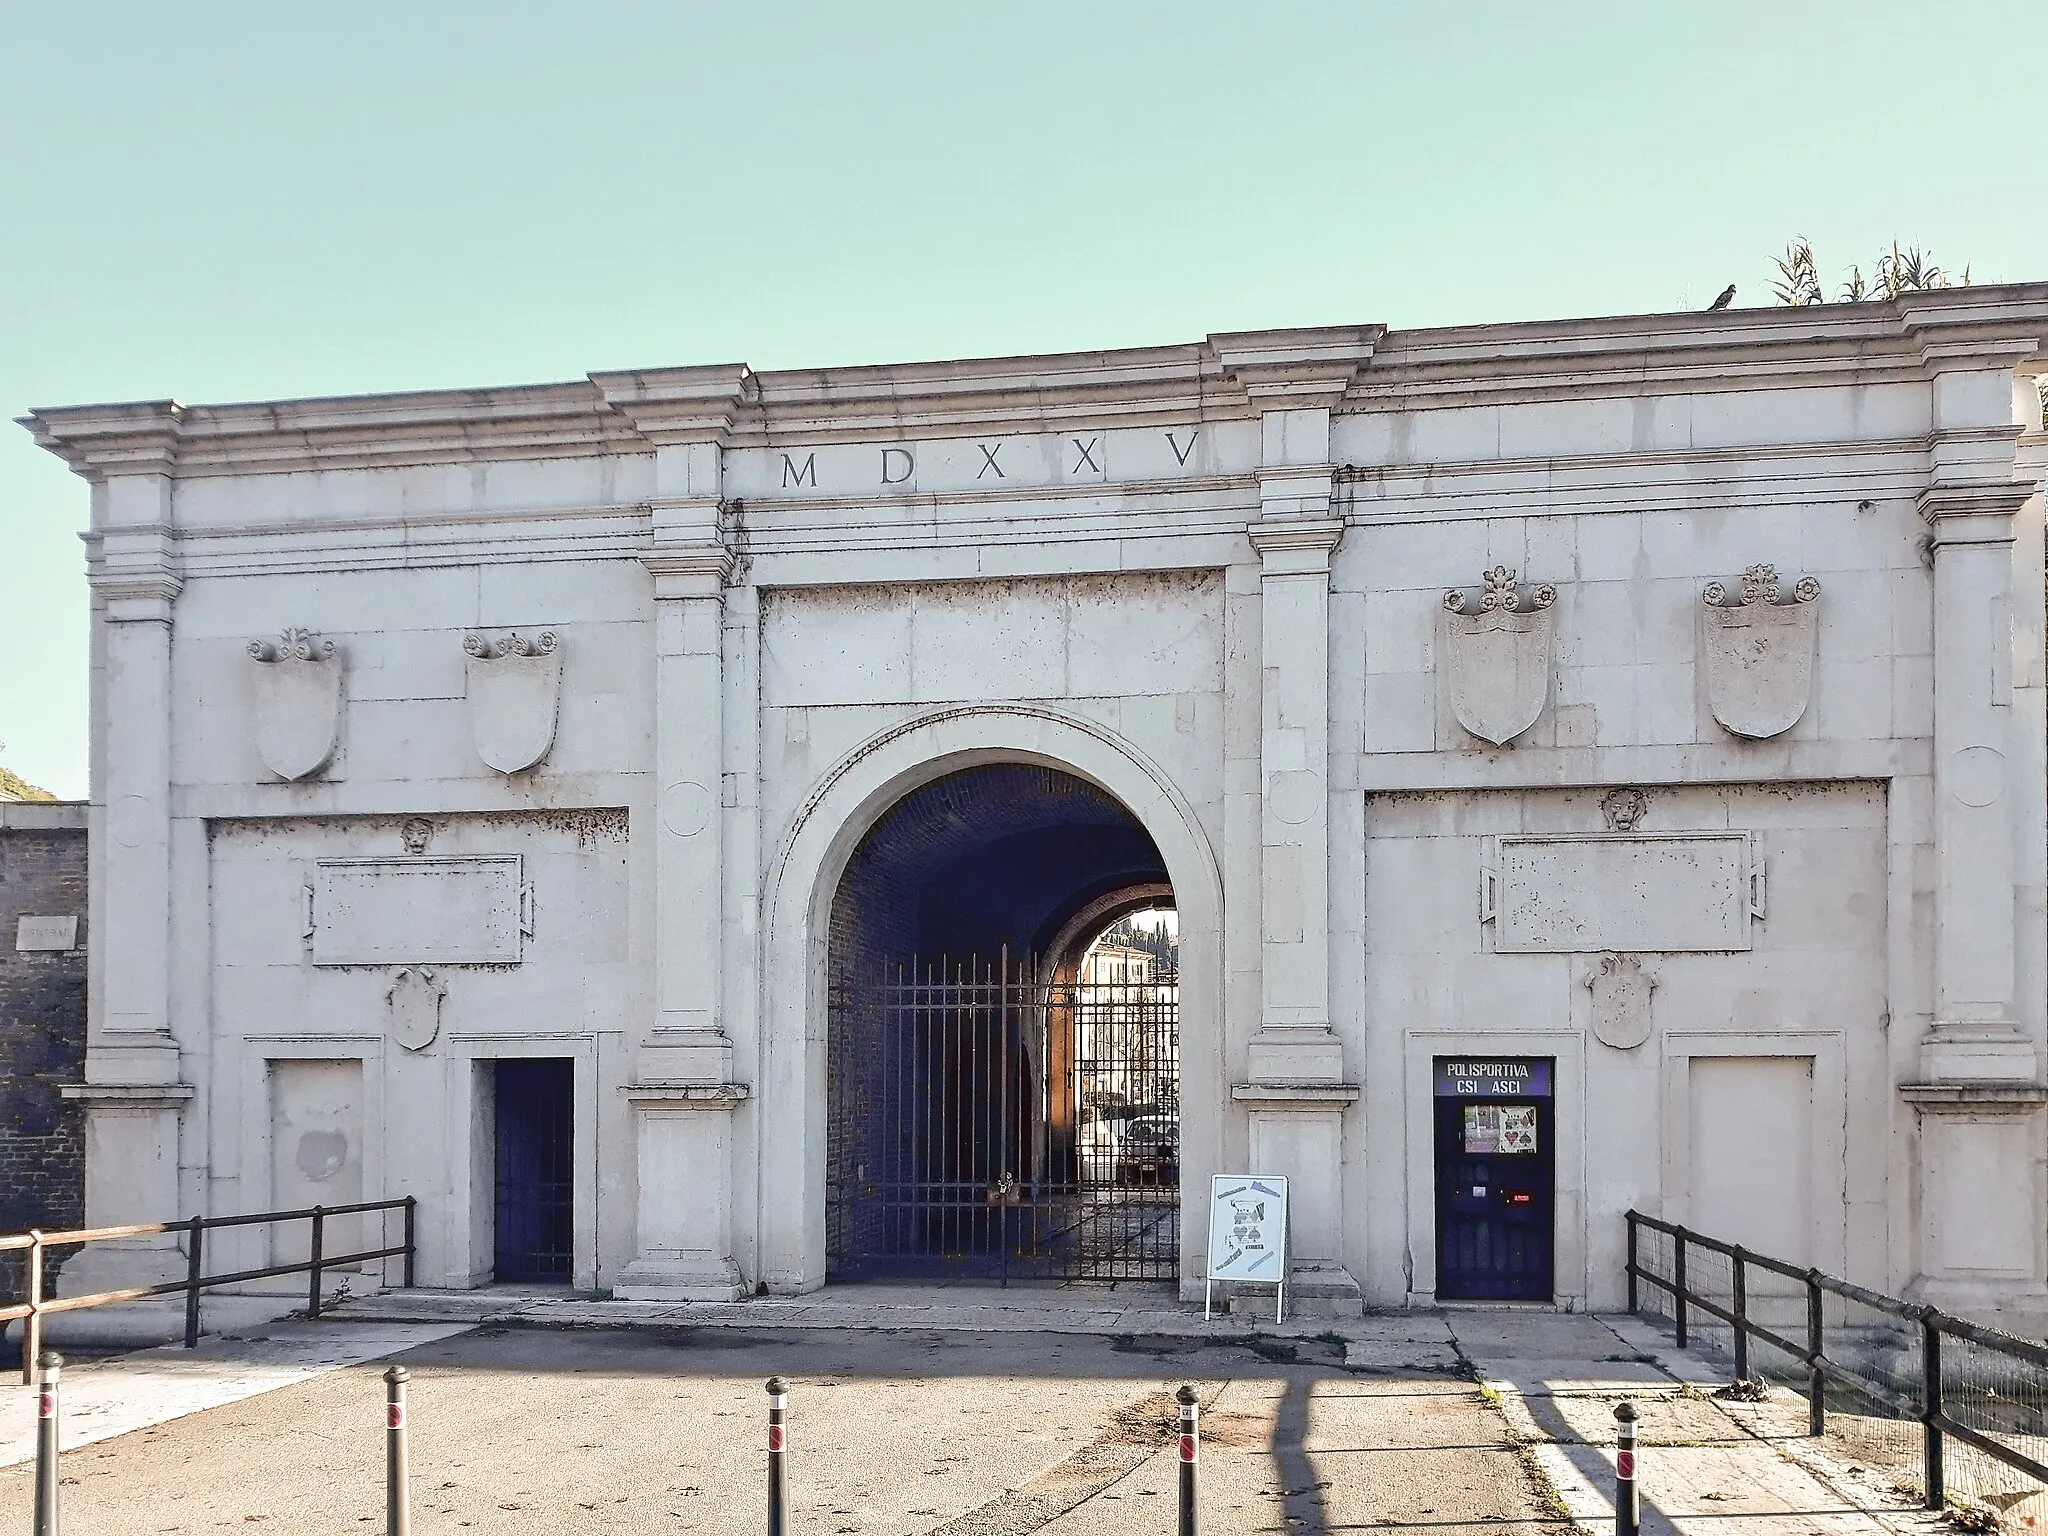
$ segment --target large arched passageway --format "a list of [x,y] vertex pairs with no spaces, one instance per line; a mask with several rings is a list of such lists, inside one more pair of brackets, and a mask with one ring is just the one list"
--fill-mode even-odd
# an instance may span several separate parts
[[993,762],[960,769],[912,789],[881,815],[851,855],[829,904],[825,1257],[832,1277],[1172,1279],[1177,1264],[1179,1155],[1178,983],[1168,869],[1151,836],[1124,805],[1091,782],[1039,763]]

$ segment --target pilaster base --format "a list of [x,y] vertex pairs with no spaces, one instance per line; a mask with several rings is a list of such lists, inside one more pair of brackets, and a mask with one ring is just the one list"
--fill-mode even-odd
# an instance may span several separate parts
[[[1335,1262],[1306,1260],[1291,1263],[1285,1295],[1283,1318],[1360,1318],[1364,1312],[1363,1291],[1347,1269]],[[1272,1287],[1233,1286],[1227,1309],[1232,1316],[1271,1317],[1276,1306]]]
[[732,1261],[706,1253],[661,1253],[640,1255],[622,1271],[620,1281],[613,1289],[613,1295],[621,1300],[670,1302],[737,1302],[747,1293],[737,1267]]
[[1344,1070],[1341,1042],[1326,1028],[1268,1028],[1255,1035],[1248,1045],[1248,1076],[1253,1084],[1343,1084]]
[[2019,1219],[2021,1213],[2038,1213],[2044,1205],[2039,1151],[2048,1087],[2025,1080],[1968,1080],[1901,1084],[1898,1094],[1917,1111],[1919,1152],[1917,1189],[1919,1256],[1911,1294],[1960,1315],[2014,1329],[2048,1315],[2048,1239],[2036,1221]]
[[630,1084],[625,1091],[637,1121],[638,1253],[622,1272],[612,1294],[621,1299],[648,1301],[737,1301],[747,1290],[731,1254],[730,1189],[731,1112],[749,1097],[747,1085],[725,1082]]
[[1936,1023],[1921,1046],[1922,1070],[1930,1083],[1994,1082],[2032,1082],[2039,1067],[2033,1043],[2014,1027],[1999,1025]]
[[[174,1221],[190,1213],[179,1208],[178,1167],[179,1126],[183,1108],[196,1094],[191,1085],[161,1080],[98,1082],[62,1086],[61,1097],[86,1107],[85,1225],[91,1228]],[[74,1252],[63,1266],[57,1294],[74,1296],[185,1279],[186,1264],[175,1232],[92,1244]],[[175,1051],[148,1053],[143,1062],[155,1069],[177,1064]],[[102,1066],[137,1068],[137,1061],[124,1053],[98,1058]]]

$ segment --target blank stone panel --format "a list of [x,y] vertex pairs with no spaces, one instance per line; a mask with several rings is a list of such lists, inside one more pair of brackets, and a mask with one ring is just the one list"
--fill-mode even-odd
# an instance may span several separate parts
[[519,855],[477,857],[319,860],[308,915],[313,963],[320,965],[415,963],[483,964],[514,963],[521,961],[526,899]]
[[1751,948],[1752,874],[1748,835],[1740,833],[1665,836],[1503,837],[1496,844],[1494,869],[1487,878],[1497,953],[1579,953],[1599,951],[1724,952]]

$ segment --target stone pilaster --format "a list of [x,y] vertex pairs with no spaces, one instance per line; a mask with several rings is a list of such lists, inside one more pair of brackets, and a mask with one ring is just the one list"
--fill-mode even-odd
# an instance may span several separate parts
[[1329,875],[1330,565],[1345,528],[1332,509],[1331,412],[1372,350],[1372,332],[1319,331],[1212,339],[1223,366],[1263,411],[1258,517],[1246,531],[1260,562],[1261,727],[1260,742],[1260,1018],[1246,1052],[1246,1081],[1233,1088],[1233,1099],[1246,1107],[1251,1172],[1284,1175],[1289,1181],[1290,1293],[1303,1311],[1344,1314],[1360,1311],[1360,1291],[1348,1269],[1342,1222],[1346,1111],[1359,1092],[1348,1080],[1342,1045],[1332,1028]]
[[593,381],[656,447],[656,494],[649,502],[653,539],[641,558],[653,581],[655,676],[653,816],[644,833],[651,840],[654,895],[654,1008],[635,1046],[627,1099],[634,1112],[638,1179],[636,1254],[614,1291],[623,1298],[736,1300],[744,1286],[733,1253],[733,1109],[748,1098],[748,1086],[735,1080],[733,1044],[726,1025],[725,931],[727,811],[725,760],[725,591],[734,570],[722,483],[724,442],[752,384],[744,369],[705,368],[641,375],[597,375]]
[[2012,1219],[2043,1208],[2041,1045],[2017,994],[2023,917],[2020,835],[2037,826],[2043,793],[2037,744],[2019,739],[2023,723],[2039,731],[2037,713],[2015,708],[2015,653],[2021,637],[2038,646],[2041,589],[2038,569],[2015,569],[2015,521],[2036,490],[2031,477],[2015,480],[2015,447],[2022,431],[2010,367],[1967,354],[1930,358],[1935,429],[1930,440],[1930,483],[1918,505],[1931,530],[1934,597],[1934,1019],[1920,1051],[1924,1081],[1899,1089],[1916,1119],[1918,1158],[1914,1191],[1919,1293],[1952,1308],[2015,1318],[2035,1327],[2048,1302],[2048,1245],[2038,1223]]
[[[92,983],[83,1084],[64,1091],[86,1108],[86,1224],[92,1227],[171,1220],[181,1215],[179,1168],[181,1126],[195,1089],[181,1082],[181,1052],[170,1030],[171,794],[171,652],[173,606],[182,587],[172,530],[172,435],[165,433],[160,461],[123,467],[145,472],[111,474],[94,486],[93,552],[89,568],[96,618],[93,719]],[[66,1267],[70,1290],[150,1283],[183,1271],[174,1237],[160,1235],[94,1246]]]
[[1931,1080],[2032,1079],[2037,1073],[2034,1047],[2018,1027],[2015,1004],[2016,956],[2015,857],[2011,805],[2014,516],[2027,499],[2026,487],[1934,485],[1919,500],[1931,529],[1934,567],[1935,1021],[1923,1051],[1923,1066]]

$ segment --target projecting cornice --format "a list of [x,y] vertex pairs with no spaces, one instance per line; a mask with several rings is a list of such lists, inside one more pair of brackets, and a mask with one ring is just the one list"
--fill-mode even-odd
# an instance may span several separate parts
[[810,445],[989,437],[1034,432],[1204,425],[1297,406],[1371,412],[1544,398],[1714,392],[1918,380],[1954,368],[2048,370],[2048,282],[1946,290],[1891,302],[1620,317],[1405,331],[1364,325],[1227,333],[1179,346],[850,368],[756,372],[741,364],[605,373],[562,384],[205,406],[165,401],[41,410],[22,420],[42,444],[90,480],[151,473],[188,477],[654,452],[660,445],[698,442],[786,451]]

